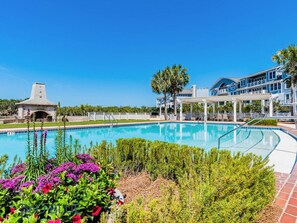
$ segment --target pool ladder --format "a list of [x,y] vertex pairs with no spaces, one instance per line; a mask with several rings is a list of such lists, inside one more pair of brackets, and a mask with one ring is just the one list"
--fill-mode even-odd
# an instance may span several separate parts
[[104,116],[104,124],[109,124],[111,127],[118,124],[118,121],[114,118],[113,114],[107,114],[105,115]]

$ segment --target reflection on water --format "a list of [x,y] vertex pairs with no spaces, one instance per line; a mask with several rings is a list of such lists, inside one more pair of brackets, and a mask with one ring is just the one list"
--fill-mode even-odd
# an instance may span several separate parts
[[[187,123],[162,123],[160,124],[152,124],[128,126],[115,126],[117,127],[79,129],[67,130],[67,139],[69,139],[71,134],[73,139],[78,139],[79,143],[84,146],[89,146],[91,141],[94,145],[96,142],[100,143],[103,139],[113,143],[120,138],[144,138],[148,140],[157,140],[199,147],[209,149],[213,147],[217,147],[218,138],[225,133],[233,129],[234,125],[219,124]],[[271,133],[270,138],[262,137],[262,135],[259,131],[247,129],[243,129],[239,132],[235,131],[226,138],[222,145],[224,148],[231,149],[235,145],[239,148],[247,148],[246,146],[256,142],[261,139],[263,139],[263,143],[273,145],[275,141],[275,136]],[[24,159],[27,142],[27,133],[19,133],[9,136],[6,134],[0,134],[0,155],[7,153],[11,157],[17,155]],[[49,151],[53,151],[55,135],[56,135],[56,131],[48,131],[47,148]]]

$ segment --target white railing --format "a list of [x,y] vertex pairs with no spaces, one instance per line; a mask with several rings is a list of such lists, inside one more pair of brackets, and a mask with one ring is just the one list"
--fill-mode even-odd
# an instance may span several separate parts
[[104,113],[88,112],[88,116],[89,120],[105,120],[107,116],[112,116],[114,120],[150,120],[150,114],[146,113]]

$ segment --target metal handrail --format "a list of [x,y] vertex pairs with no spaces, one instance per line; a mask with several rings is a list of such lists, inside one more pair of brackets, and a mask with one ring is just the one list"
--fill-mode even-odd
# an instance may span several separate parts
[[219,137],[218,142],[218,149],[220,149],[220,142],[222,138],[231,133],[242,127],[247,124],[255,120],[256,119],[257,119],[259,118],[256,118],[252,119],[240,125],[239,125],[235,128]]
[[230,131],[226,133],[219,137],[218,142],[218,149],[220,149],[220,147],[221,139],[227,135],[235,131],[240,128],[241,128],[247,124],[248,124],[256,120],[259,120],[257,121],[250,126],[255,126],[253,125],[257,124],[263,120],[270,119],[282,119],[293,120],[291,119],[297,120],[297,116],[272,116],[270,117],[266,117],[256,118],[249,120],[249,121],[242,124]]
[[104,116],[104,123],[107,123],[105,121],[108,120],[109,121],[109,125],[110,123],[112,127],[115,123],[118,124],[117,120],[116,120],[112,114],[105,114]]

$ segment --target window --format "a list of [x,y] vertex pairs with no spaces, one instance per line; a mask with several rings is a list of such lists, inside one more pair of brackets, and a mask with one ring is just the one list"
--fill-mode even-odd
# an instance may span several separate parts
[[286,94],[286,100],[289,100],[290,96],[289,94]]
[[281,87],[281,83],[278,83],[278,88],[280,91]]
[[277,90],[277,83],[274,83],[274,90]]
[[273,79],[275,79],[276,73],[277,72],[273,71]]
[[270,71],[269,76],[269,78],[272,79],[272,73]]
[[273,84],[270,85],[270,90],[273,91]]

